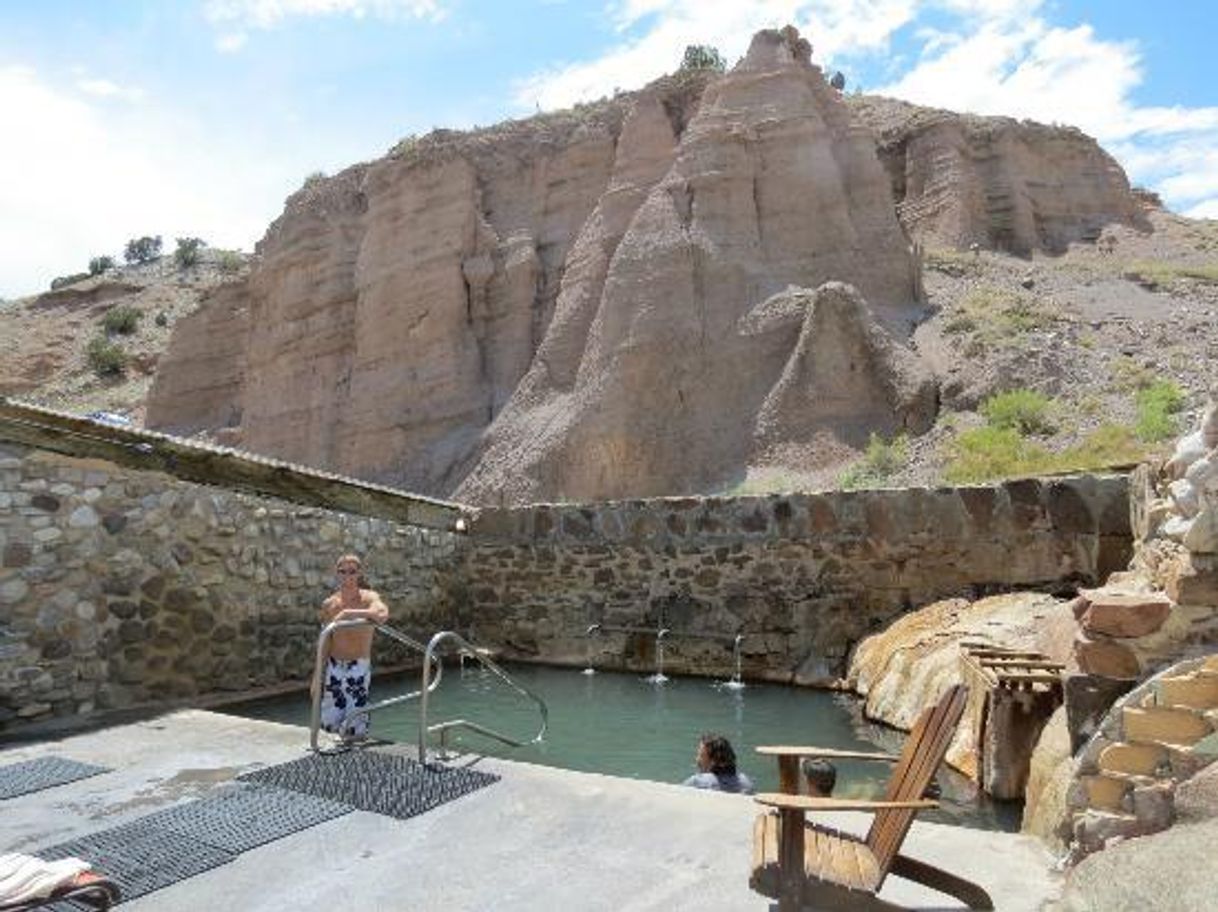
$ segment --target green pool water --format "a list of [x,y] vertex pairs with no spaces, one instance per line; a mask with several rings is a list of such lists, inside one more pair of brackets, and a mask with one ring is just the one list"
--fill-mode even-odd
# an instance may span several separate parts
[[[549,729],[544,743],[514,749],[473,733],[450,733],[450,743],[472,752],[563,768],[640,779],[678,783],[694,771],[693,760],[699,734],[710,730],[727,736],[735,747],[740,768],[763,790],[777,790],[777,763],[753,752],[759,744],[806,744],[845,749],[899,751],[905,735],[863,720],[857,700],[849,695],[776,685],[750,683],[738,690],[704,678],[673,677],[663,684],[650,683],[641,675],[599,672],[588,676],[576,670],[512,664],[505,668],[520,683],[542,697],[549,707]],[[471,664],[449,667],[429,702],[429,723],[462,717],[523,739],[535,734],[539,718],[537,708],[480,667]],[[920,817],[984,829],[1018,829],[1021,807],[987,800],[963,777],[945,768],[939,772],[943,806]],[[839,762],[836,797],[878,797],[890,768],[889,763]],[[299,694],[246,702],[227,711],[247,717],[308,726],[308,697]],[[376,737],[413,744],[417,742],[418,704],[414,701],[374,712],[371,731]],[[418,689],[418,675],[373,678],[373,700]]]

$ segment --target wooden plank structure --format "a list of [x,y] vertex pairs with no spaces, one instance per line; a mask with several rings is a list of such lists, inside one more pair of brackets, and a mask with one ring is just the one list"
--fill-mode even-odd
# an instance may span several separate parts
[[1065,666],[1036,651],[1018,650],[981,642],[963,640],[960,644],[962,660],[978,685],[985,689],[1003,688],[1017,690],[1027,690],[1062,689],[1061,674]]
[[1004,800],[1022,793],[1026,781],[1031,749],[1045,721],[1063,698],[1062,673],[1066,666],[1036,651],[1011,648],[980,641],[964,640],[959,645],[964,678],[971,686],[966,714],[975,747],[976,765],[972,775],[984,791]]
[[309,506],[381,518],[409,525],[452,531],[466,529],[473,514],[458,505],[290,463],[142,429],[111,426],[79,416],[0,398],[0,440],[80,458],[95,458],[138,470],[162,472],[190,482],[214,485]]
[[[750,887],[766,896],[778,899],[780,912],[793,912],[806,906],[829,909],[899,909],[877,896],[888,873],[904,877],[956,898],[973,909],[994,909],[987,892],[972,882],[898,853],[918,810],[938,806],[922,796],[944,758],[964,710],[968,694],[964,685],[954,685],[917,720],[900,756],[807,747],[759,747],[758,752],[778,758],[781,792],[757,795],[757,802],[777,810],[764,811],[755,822]],[[799,759],[804,756],[879,760],[896,764],[883,797],[877,801],[799,795]],[[805,819],[808,811],[860,810],[873,812],[876,816],[865,839]]]

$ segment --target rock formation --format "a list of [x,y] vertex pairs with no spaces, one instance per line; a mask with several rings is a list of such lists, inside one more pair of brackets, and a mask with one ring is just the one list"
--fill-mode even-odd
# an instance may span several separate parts
[[892,99],[869,96],[849,96],[851,113],[875,131],[881,160],[888,171],[901,220],[913,238],[963,249],[972,244],[1022,255],[1038,250],[1058,252],[1071,242],[1096,239],[1108,222],[1137,223],[1142,211],[1119,164],[1092,139],[1075,128],[1050,126],[1000,117],[982,117],[924,108]]
[[[305,183],[259,245],[259,262],[248,280],[215,293],[199,313],[178,325],[149,397],[147,426],[183,433],[205,432],[246,449],[427,493],[491,502],[706,491],[741,479],[751,466],[830,466],[852,457],[870,433],[920,432],[934,419],[936,391],[905,345],[920,317],[917,269],[892,196],[915,198],[877,159],[875,138],[809,61],[807,44],[790,29],[759,33],[743,63],[723,77],[688,71],[603,102],[466,134],[443,131],[403,142],[386,158]],[[1068,182],[1099,167],[1103,153],[1075,132],[1038,128],[1062,139],[1039,159],[1014,141],[992,147],[990,163],[1021,187]],[[1119,199],[1120,171],[1078,198],[1060,193],[1033,208],[1031,243],[1057,243],[1086,222],[1126,219],[1131,199]],[[914,136],[922,121],[908,118],[884,132],[888,161],[894,136]],[[973,185],[964,179],[935,183],[944,206]],[[915,232],[946,236],[940,223],[907,217]],[[909,169],[921,170],[919,139],[904,144]],[[856,291],[812,291],[829,281],[849,283]]]

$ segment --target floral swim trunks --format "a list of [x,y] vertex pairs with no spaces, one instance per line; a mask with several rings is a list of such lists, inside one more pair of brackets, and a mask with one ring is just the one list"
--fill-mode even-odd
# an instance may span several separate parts
[[347,717],[348,712],[368,705],[371,674],[370,659],[341,660],[329,656],[321,704],[321,725],[324,730],[346,737],[361,738],[367,736],[369,725],[369,714],[365,712]]

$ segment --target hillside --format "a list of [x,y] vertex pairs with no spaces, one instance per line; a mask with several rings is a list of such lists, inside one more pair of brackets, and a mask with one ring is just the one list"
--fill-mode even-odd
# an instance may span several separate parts
[[[249,275],[96,280],[0,309],[0,331],[20,338],[20,353],[0,364],[0,389],[65,407],[146,410],[148,424],[436,495],[495,502],[865,484],[907,484],[1133,460],[1157,446],[1162,428],[1133,432],[1150,405],[1171,424],[1202,404],[1218,334],[1218,226],[1172,216],[1129,185],[1117,162],[1076,129],[954,114],[830,90],[797,34],[759,32],[747,57],[730,74],[682,73],[602,102],[469,133],[443,131],[403,141],[384,158],[306,183],[267,231]],[[124,380],[99,384],[84,364],[84,341],[106,312],[131,299],[148,317],[176,301],[164,328],[145,318],[129,344],[139,353]],[[982,430],[991,395],[1025,390],[1018,432]]]

